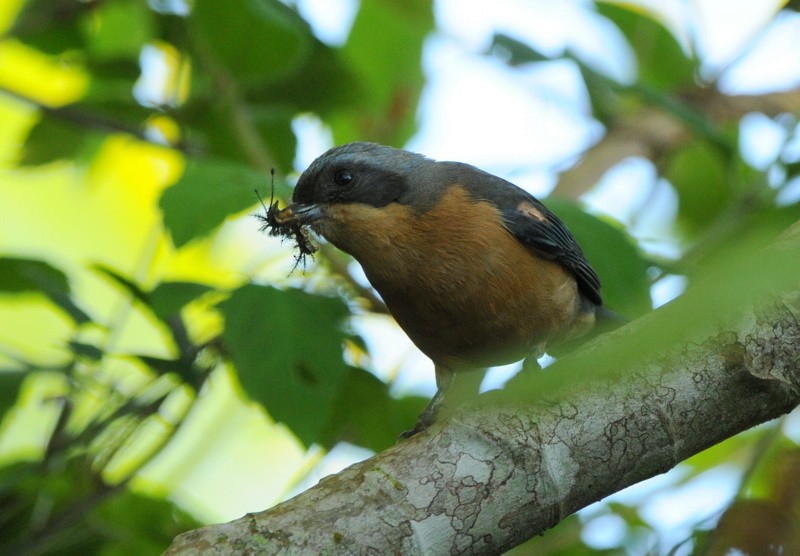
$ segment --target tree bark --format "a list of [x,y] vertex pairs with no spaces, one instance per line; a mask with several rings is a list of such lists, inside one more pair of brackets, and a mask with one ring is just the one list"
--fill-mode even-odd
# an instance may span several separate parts
[[[796,296],[750,312],[723,330],[713,327],[645,360],[633,358],[618,368],[587,381],[585,372],[567,374],[567,384],[531,400],[530,394],[503,399],[460,410],[451,419],[322,481],[305,492],[264,512],[250,514],[227,524],[213,525],[178,536],[166,554],[462,554],[498,554],[544,531],[572,513],[627,486],[666,471],[684,459],[739,432],[782,415],[800,403],[800,313]],[[627,332],[631,325],[594,341],[587,359],[604,357],[602,344],[614,344],[616,335],[637,344],[636,332]],[[646,331],[663,325],[656,311],[632,325]]]

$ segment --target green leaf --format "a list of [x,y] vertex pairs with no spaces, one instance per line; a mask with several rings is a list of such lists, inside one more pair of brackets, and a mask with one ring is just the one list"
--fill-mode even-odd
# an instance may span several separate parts
[[218,161],[203,160],[189,163],[183,175],[177,183],[165,191],[160,200],[160,206],[164,215],[164,223],[170,233],[176,247],[181,247],[193,239],[207,234],[223,222],[229,215],[239,212],[256,203],[257,199],[254,189],[262,190],[269,182],[269,177],[241,165]]
[[159,375],[164,375],[173,373],[179,377],[187,384],[199,390],[200,386],[206,377],[201,373],[198,372],[192,361],[182,358],[172,359],[168,359],[144,355],[132,355],[133,358],[138,360],[149,368],[155,373]]
[[17,37],[23,42],[45,53],[55,55],[70,50],[75,50],[83,48],[83,38],[75,24],[75,20],[92,7],[89,3],[70,0],[27,0],[16,18],[10,33]]
[[615,3],[596,2],[598,12],[613,22],[627,38],[637,58],[639,75],[637,80],[662,91],[673,92],[695,84],[698,67],[698,62],[696,58],[686,53],[670,31],[646,12],[631,8],[623,7]]
[[[301,68],[287,80],[252,88],[246,92],[249,101],[277,109],[289,109],[292,113],[303,112],[315,112],[327,120],[332,115],[356,110],[368,101],[367,89],[360,83],[354,70],[348,66],[341,51],[333,49],[314,39],[310,55]],[[197,116],[202,117],[203,113],[202,108]]]
[[690,232],[695,232],[705,227],[724,210],[729,206],[732,200],[732,192],[728,185],[725,157],[721,151],[707,142],[695,141],[674,153],[666,162],[664,176],[676,189],[679,199],[679,218],[682,224],[686,226]]
[[103,350],[94,345],[89,344],[72,340],[68,344],[74,355],[86,358],[95,361],[100,361],[103,356]]
[[[104,485],[90,467],[90,459],[83,457],[71,457],[48,473],[38,462],[17,464],[0,469],[0,491],[4,500],[8,501],[3,523],[4,535],[0,536],[0,554],[19,554],[23,548],[31,553],[69,555],[100,554],[105,555],[161,555],[177,534],[199,527],[200,523],[170,501],[125,490],[115,491]],[[37,513],[43,496],[47,496],[49,515],[62,521],[63,528],[56,531],[30,531],[30,521]],[[77,506],[88,512],[79,519],[69,519]],[[86,500],[93,500],[87,507]]]
[[91,75],[89,87],[81,100],[81,105],[86,107],[88,111],[95,113],[112,121],[119,121],[129,125],[141,124],[153,113],[148,109],[143,107],[137,103],[133,95],[133,89],[141,74],[141,68],[137,60],[124,60],[92,61],[86,66]]
[[0,292],[16,293],[29,292],[39,292],[48,297],[54,304],[60,308],[77,324],[82,324],[92,321],[91,317],[73,301],[70,295],[70,288],[68,280],[64,273],[45,262],[36,260],[6,257],[0,259]]
[[277,0],[229,0],[222,2],[211,0],[196,0],[191,17],[194,29],[218,61],[239,79],[253,83],[263,83],[277,80],[284,77],[301,66],[310,50],[311,32],[306,23],[293,11]]
[[60,270],[43,261],[28,259],[8,257],[0,257],[0,291],[12,293],[36,292],[66,294],[70,292],[69,282],[65,274]]
[[400,434],[414,426],[417,418],[428,402],[426,398],[411,396],[398,400],[391,397],[387,385],[372,374],[362,369],[350,368],[346,375],[339,395],[335,402],[331,419],[323,437],[323,444],[330,447],[339,441],[344,441],[371,449],[377,452],[395,444]]
[[252,111],[254,123],[256,128],[270,152],[278,168],[287,173],[293,169],[297,143],[296,137],[292,128],[293,113],[287,110],[277,110],[270,108],[254,107]]
[[118,495],[110,498],[96,509],[88,519],[91,535],[99,541],[97,551],[87,552],[107,556],[119,556],[135,554],[145,556],[150,555],[157,556],[163,553],[177,534],[200,527],[201,523],[168,500],[128,491],[124,491]]
[[591,548],[587,547],[581,540],[581,533],[583,529],[582,520],[575,515],[569,515],[545,534],[536,536],[503,554],[507,556],[549,555],[568,556],[623,556],[624,552]]
[[0,423],[6,414],[13,406],[18,398],[19,392],[23,382],[28,375],[25,371],[3,370],[0,373]]
[[340,299],[313,295],[297,290],[281,291],[271,287],[248,285],[234,291],[231,297],[218,306],[225,317],[225,329],[222,335],[224,344],[236,367],[242,385],[250,398],[262,403],[272,417],[286,424],[306,446],[319,441],[329,423],[335,403],[346,377],[347,369],[342,357],[342,347],[346,336],[342,328],[342,321],[348,314],[347,305]]
[[98,264],[91,267],[113,281],[117,285],[130,294],[136,299],[149,306],[149,301],[148,294],[137,284],[134,281],[115,270],[105,265]]
[[106,60],[111,59],[138,59],[142,46],[153,38],[154,34],[153,12],[148,9],[146,3],[136,0],[106,0],[95,5],[93,10],[82,19],[80,28],[86,38],[86,51],[93,58]]
[[[187,137],[191,140],[202,144],[209,156],[243,164],[248,162],[248,157],[241,146],[240,140],[235,134],[230,122],[230,111],[215,102],[195,102],[191,111],[184,111],[186,121],[189,125]],[[297,140],[292,129],[292,123],[295,113],[290,109],[266,105],[251,105],[252,124],[271,155],[279,171],[284,173],[292,170]],[[272,103],[275,99],[270,99],[267,103]]]
[[103,265],[94,265],[94,269],[110,279],[142,304],[157,318],[166,323],[180,311],[185,305],[214,288],[202,284],[187,282],[163,282],[150,291],[146,291],[137,283],[113,269]]
[[489,51],[502,59],[511,66],[515,66],[527,63],[549,61],[553,59],[548,57],[526,44],[503,33],[496,33],[493,38]]
[[576,238],[587,258],[600,277],[602,285],[601,292],[605,305],[627,318],[633,318],[651,310],[650,283],[647,274],[649,264],[641,255],[631,238],[620,228],[587,213],[570,201],[550,197],[546,200],[546,204],[566,225]]
[[100,146],[105,135],[101,133],[88,130],[59,117],[59,114],[73,111],[70,107],[45,111],[39,121],[32,127],[25,141],[19,165],[39,165],[59,160],[75,160],[83,162],[90,160]]
[[337,143],[367,139],[389,144],[403,144],[416,129],[416,106],[424,80],[421,66],[422,48],[426,38],[433,28],[432,4],[426,0],[412,0],[404,2],[382,1],[362,2],[347,43],[341,51],[342,58],[355,75],[355,83],[364,90],[364,96],[355,113],[348,113],[329,118]]
[[48,298],[56,305],[60,308],[77,324],[85,324],[93,321],[89,314],[76,304],[69,295],[58,292],[47,294]]
[[414,0],[401,3],[383,0],[362,3],[343,52],[345,58],[371,92],[371,102],[376,105],[384,105],[393,99],[399,86],[409,88],[413,83],[422,84],[421,55],[424,40],[433,28],[433,16],[430,3],[423,0]]
[[165,320],[176,314],[186,305],[192,301],[213,289],[209,286],[203,284],[187,282],[164,282],[160,284],[149,293],[149,298],[150,306],[155,314],[162,320]]

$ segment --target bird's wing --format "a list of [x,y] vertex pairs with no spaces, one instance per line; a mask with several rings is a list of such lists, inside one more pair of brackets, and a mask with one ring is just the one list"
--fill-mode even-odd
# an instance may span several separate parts
[[466,188],[474,198],[491,203],[500,211],[504,227],[520,241],[540,256],[556,261],[575,276],[580,292],[588,299],[599,306],[603,303],[600,293],[600,280],[575,239],[560,219],[531,194],[508,181],[472,166],[460,163],[445,162],[435,164],[432,169],[439,174],[434,177],[445,183],[459,184]]
[[544,205],[532,196],[525,194],[514,206],[506,203],[499,207],[504,220],[505,227],[521,242],[543,257],[557,261],[573,274],[583,295],[599,306],[602,302],[599,277],[590,265],[578,243],[560,219]]

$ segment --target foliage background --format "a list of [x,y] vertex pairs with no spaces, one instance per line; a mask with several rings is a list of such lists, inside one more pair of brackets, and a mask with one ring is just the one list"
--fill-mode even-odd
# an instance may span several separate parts
[[[326,246],[307,268],[294,270],[291,246],[257,234],[255,189],[268,192],[270,168],[277,168],[276,193],[284,198],[313,145],[301,129],[309,123],[328,132],[334,144],[367,139],[397,146],[420,144],[415,132],[434,116],[418,108],[425,84],[439,76],[423,69],[423,52],[447,34],[440,2],[363,0],[341,44],[321,40],[311,4],[261,0],[197,1],[153,0],[5,0],[0,6],[0,193],[4,209],[0,229],[0,553],[159,554],[179,531],[268,507],[313,481],[332,452],[348,459],[388,447],[427,402],[402,387],[404,364],[385,362],[374,330],[389,326],[384,310],[353,264]],[[714,3],[682,3],[695,18],[688,34],[664,13],[630,5],[578,2],[573,4],[624,39],[633,69],[626,78],[585,50],[539,43],[535,29],[523,38],[500,29],[472,54],[515,71],[566,66],[579,73],[587,103],[575,103],[575,116],[598,130],[582,148],[546,164],[551,205],[575,232],[602,277],[608,306],[632,318],[651,309],[651,290],[663,301],[722,261],[744,257],[751,245],[768,242],[798,216],[798,83],[742,94],[725,85],[743,61],[769,39],[770,21],[797,21],[793,5],[778,5],[723,66],[703,57],[704,22],[725,15]],[[787,545],[797,533],[798,426],[791,417],[732,439],[692,459],[667,476],[588,509],[518,550],[542,553],[723,553],[732,545],[758,554],[765,545]],[[655,512],[652,500],[717,498],[726,491],[724,504],[671,515]],[[650,180],[612,179],[633,157],[653,171]],[[485,166],[512,179],[524,171],[488,161]],[[764,136],[773,140],[764,155],[752,155]],[[543,79],[530,85],[539,95],[554,85]],[[753,269],[753,282],[768,269]]]

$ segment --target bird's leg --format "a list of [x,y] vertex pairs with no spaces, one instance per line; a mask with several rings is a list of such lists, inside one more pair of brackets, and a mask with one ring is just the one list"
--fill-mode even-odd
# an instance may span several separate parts
[[538,359],[542,356],[543,352],[536,350],[538,351],[532,351],[523,361],[521,372],[540,371],[542,368],[538,361]]
[[455,372],[450,369],[437,364],[435,368],[437,388],[437,392],[420,415],[414,428],[401,434],[401,438],[408,438],[426,429],[435,422],[441,413],[449,413],[465,401],[475,397],[478,393],[478,389],[485,373],[483,369]]
[[435,371],[437,390],[435,394],[418,418],[416,423],[412,429],[402,432],[400,438],[409,438],[420,432],[425,430],[434,422],[439,409],[445,394],[452,384],[454,380],[454,374],[451,370],[436,364]]

